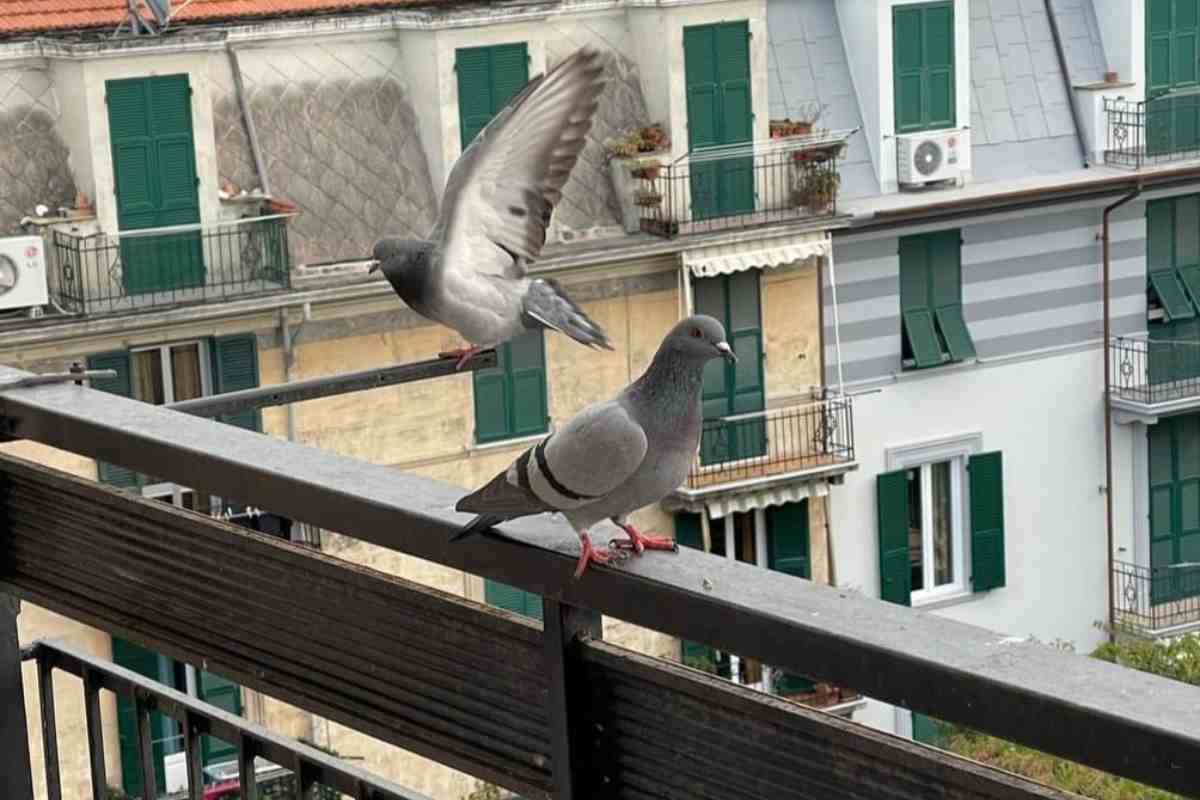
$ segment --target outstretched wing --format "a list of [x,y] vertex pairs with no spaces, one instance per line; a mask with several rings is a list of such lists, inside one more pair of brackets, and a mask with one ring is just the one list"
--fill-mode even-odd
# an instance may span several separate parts
[[495,274],[513,278],[524,277],[524,268],[519,259],[536,259],[544,244],[551,213],[584,145],[605,83],[606,56],[595,50],[583,47],[546,74],[537,76],[492,119],[455,163],[448,178],[439,215],[430,238],[441,244],[444,268]]
[[548,511],[560,511],[580,507],[606,496],[631,477],[646,457],[647,443],[644,431],[615,400],[587,408],[567,423],[563,428],[524,453],[506,470],[476,492],[461,499],[455,509],[511,518]]

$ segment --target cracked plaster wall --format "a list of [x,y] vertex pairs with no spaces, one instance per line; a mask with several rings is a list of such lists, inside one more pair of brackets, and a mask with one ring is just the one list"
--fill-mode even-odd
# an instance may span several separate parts
[[58,129],[62,114],[58,96],[48,70],[35,68],[0,70],[0,235],[20,234],[19,221],[23,216],[32,214],[36,204],[43,203],[53,211],[60,206],[72,204],[76,189],[69,163],[69,152]]

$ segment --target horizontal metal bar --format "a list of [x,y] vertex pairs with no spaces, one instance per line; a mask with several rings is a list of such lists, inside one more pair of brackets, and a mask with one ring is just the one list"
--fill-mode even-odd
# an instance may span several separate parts
[[95,657],[63,641],[40,641],[35,650],[35,657],[49,662],[53,667],[80,677],[87,675],[101,687],[130,696],[154,698],[156,710],[179,721],[204,720],[209,727],[208,733],[229,742],[252,741],[255,754],[275,764],[288,765],[298,756],[316,773],[318,782],[348,794],[354,794],[361,783],[369,785],[377,797],[386,800],[431,800],[427,796],[374,775],[315,748],[277,734],[264,727],[161,684],[123,667]]
[[456,358],[448,357],[305,380],[203,397],[171,404],[167,407],[188,414],[207,417],[231,414],[253,409],[282,405],[433,378],[463,374],[496,366],[497,356],[495,350],[486,350],[473,357],[460,370],[456,369]]
[[[0,409],[18,436],[156,475],[209,492],[286,510],[293,518],[632,622],[854,689],[871,696],[1165,789],[1195,793],[1200,785],[1200,689],[1035,643],[685,548],[676,554],[649,553],[616,566],[591,569],[580,581],[571,579],[579,542],[569,527],[544,516],[504,524],[502,533],[451,544],[448,538],[470,518],[452,510],[464,490],[442,483],[72,385],[31,388],[0,393]],[[22,375],[16,370],[0,369],[0,379]]]

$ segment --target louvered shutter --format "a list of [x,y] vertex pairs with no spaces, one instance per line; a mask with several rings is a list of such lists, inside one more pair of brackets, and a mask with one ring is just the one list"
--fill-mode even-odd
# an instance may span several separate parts
[[972,567],[972,589],[977,592],[1005,586],[1006,573],[1005,566],[1002,460],[1001,453],[997,451],[970,456],[968,470],[970,490]]
[[909,548],[908,474],[905,468],[877,475],[877,503],[881,599],[902,605],[911,605],[911,570]]
[[[131,368],[129,353],[124,351],[116,351],[89,356],[87,360],[88,370],[115,370],[117,374],[114,379],[92,379],[91,388],[125,397],[132,397]],[[100,461],[98,465],[98,473],[100,481],[122,488],[137,489],[142,485],[141,476],[133,470]]]
[[[254,334],[245,334],[212,339],[211,348],[213,365],[214,393],[220,394],[259,387],[259,374],[257,356],[257,340]],[[256,409],[229,415],[221,415],[220,421],[254,431],[262,431],[261,410]]]

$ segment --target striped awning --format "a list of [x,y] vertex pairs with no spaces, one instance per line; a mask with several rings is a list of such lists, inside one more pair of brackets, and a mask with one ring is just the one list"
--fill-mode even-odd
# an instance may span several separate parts
[[827,495],[829,491],[828,483],[824,481],[807,481],[796,483],[779,485],[761,489],[728,494],[704,499],[704,503],[712,519],[722,518],[730,514],[798,502],[811,497],[815,498]]
[[683,265],[697,277],[709,277],[734,273],[755,268],[771,268],[803,261],[819,256],[827,256],[831,249],[831,238],[828,231],[822,230],[797,234],[767,241],[755,240],[700,247],[682,252]]

